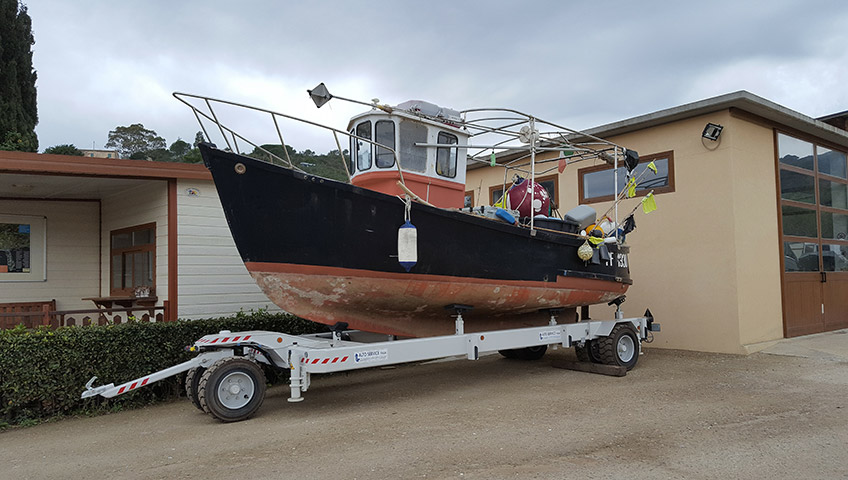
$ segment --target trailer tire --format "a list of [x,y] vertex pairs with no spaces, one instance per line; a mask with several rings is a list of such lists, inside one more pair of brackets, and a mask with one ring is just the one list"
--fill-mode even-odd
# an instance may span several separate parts
[[547,349],[547,345],[538,345],[540,346],[525,347],[517,350],[517,354],[516,358],[523,360],[528,360],[528,361],[541,359],[545,354]]
[[584,346],[580,346],[575,344],[574,348],[578,361],[596,363],[602,363],[599,350],[599,345],[597,341],[593,339],[594,340],[587,340]]
[[212,416],[224,422],[234,422],[246,419],[255,413],[261,405],[264,399],[266,387],[266,380],[263,371],[255,362],[239,357],[229,357],[217,361],[204,372],[199,383],[198,398],[203,410]]
[[625,366],[627,370],[631,370],[637,363],[639,355],[639,339],[635,330],[630,324],[620,323],[613,328],[609,336],[597,339],[601,363],[609,365]]
[[504,357],[508,359],[513,359],[517,358],[517,350],[515,349],[506,349],[504,350],[498,350],[498,353]]
[[199,383],[203,374],[206,369],[203,367],[196,367],[189,370],[186,376],[185,385],[186,395],[195,407],[202,411],[204,410],[200,403],[198,396]]
[[513,349],[501,350],[497,351],[504,357],[510,359],[514,359],[531,361],[540,359],[545,353],[547,349],[547,345],[539,345],[541,346],[536,346]]

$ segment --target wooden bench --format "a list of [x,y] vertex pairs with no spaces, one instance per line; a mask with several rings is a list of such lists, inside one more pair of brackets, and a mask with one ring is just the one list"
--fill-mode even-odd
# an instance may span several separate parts
[[0,329],[12,328],[19,324],[23,324],[28,328],[34,328],[40,325],[51,325],[52,314],[50,312],[56,312],[56,300],[54,299],[49,301],[0,303]]

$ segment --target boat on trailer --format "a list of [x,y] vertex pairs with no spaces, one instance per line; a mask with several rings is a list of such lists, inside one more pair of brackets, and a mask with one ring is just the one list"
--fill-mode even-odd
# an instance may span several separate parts
[[[200,144],[204,162],[211,171],[237,247],[246,266],[266,294],[283,309],[308,319],[332,325],[329,333],[297,336],[267,331],[221,332],[200,337],[188,350],[198,354],[190,360],[118,385],[94,386],[95,376],[87,384],[80,398],[119,396],[184,372],[186,393],[193,405],[225,423],[251,418],[265,400],[265,368],[289,373],[290,402],[301,402],[314,374],[340,372],[461,355],[472,361],[495,350],[508,359],[539,360],[550,346],[574,347],[577,360],[612,366],[619,376],[636,365],[644,342],[661,328],[648,310],[643,317],[625,318],[620,307],[630,281],[624,236],[633,226],[617,225],[618,198],[611,209],[616,221],[599,222],[593,209],[581,205],[560,217],[551,217],[550,199],[534,178],[541,171],[588,159],[610,160],[616,170],[620,159],[631,173],[639,157],[622,147],[573,131],[541,132],[537,127],[548,123],[512,110],[492,109],[456,112],[423,102],[408,102],[392,107],[372,102],[370,111],[354,117],[346,130],[323,127],[333,133],[343,156],[339,134],[350,137],[350,156],[343,159],[351,181],[342,182],[310,174],[236,133],[223,123],[213,104],[245,108],[271,115],[283,152],[287,152],[277,121],[283,119],[316,124],[280,113],[193,95],[174,94],[192,108],[209,139],[203,120],[214,123],[228,147]],[[494,207],[463,207],[466,158],[498,166],[496,151],[505,152],[504,200]],[[575,308],[607,301],[616,306],[615,319],[599,321],[573,317]],[[319,107],[332,97],[322,85],[310,92]],[[470,137],[503,136],[506,140],[469,144]],[[238,140],[255,146],[252,157],[239,153]],[[536,153],[556,152],[553,157],[536,159]],[[506,185],[510,171],[517,176]],[[422,337],[397,340],[395,336]]]
[[[282,309],[303,318],[329,325],[344,323],[353,329],[407,337],[426,337],[452,333],[456,325],[444,309],[462,308],[466,331],[473,332],[547,325],[552,310],[565,319],[576,319],[577,307],[611,302],[623,296],[631,283],[623,228],[618,225],[618,197],[602,229],[593,208],[582,204],[561,216],[535,177],[577,162],[604,161],[617,166],[636,166],[638,155],[622,146],[509,109],[493,108],[457,111],[421,101],[408,101],[394,106],[356,101],[332,95],[322,83],[309,92],[318,107],[334,98],[365,105],[371,109],[352,118],[346,129],[336,129],[279,112],[196,95],[173,94],[192,109],[209,141],[213,132],[219,144],[203,143],[199,146],[205,165],[211,171],[233,239],[246,267],[264,293]],[[282,157],[240,135],[221,117],[223,109],[245,109],[268,116],[281,145],[285,145],[279,124],[287,121],[315,126],[333,134],[349,179],[348,183],[307,173],[292,162],[285,147]],[[504,198],[497,206],[465,207],[466,165],[477,162],[504,169]],[[340,137],[347,137],[350,153],[345,156]],[[254,147],[250,155],[240,149],[246,144]]]

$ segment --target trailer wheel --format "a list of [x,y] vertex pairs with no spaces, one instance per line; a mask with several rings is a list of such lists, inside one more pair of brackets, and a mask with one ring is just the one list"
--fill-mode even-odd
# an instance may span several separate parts
[[574,348],[578,361],[596,363],[602,363],[599,350],[599,345],[597,341],[593,339],[594,340],[587,340],[584,346],[580,346],[575,344]]
[[631,325],[621,323],[614,327],[609,336],[597,339],[601,363],[609,365],[613,365],[624,366],[628,370],[632,369],[637,363],[639,354],[639,340],[636,332]]
[[198,396],[199,383],[203,374],[206,369],[203,367],[196,367],[189,370],[186,376],[185,384],[185,388],[187,396],[193,405],[197,408],[202,411],[204,410],[200,403]]
[[528,361],[541,359],[547,349],[547,345],[541,345],[539,346],[526,347],[515,349],[501,350],[497,351],[503,356],[510,359],[528,360]]
[[256,363],[240,357],[229,357],[217,361],[204,372],[199,383],[198,396],[199,401],[204,410],[212,416],[224,422],[234,422],[246,419],[255,413],[263,402],[266,388],[266,380],[261,368]]
[[524,360],[537,360],[542,358],[546,352],[547,348],[547,345],[539,345],[541,346],[526,347],[519,350],[519,354],[517,358]]

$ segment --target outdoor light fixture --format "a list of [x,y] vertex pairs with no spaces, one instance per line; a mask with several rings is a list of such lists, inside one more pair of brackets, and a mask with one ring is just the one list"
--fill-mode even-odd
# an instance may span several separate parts
[[719,137],[723,129],[723,126],[716,124],[712,123],[708,123],[705,127],[702,133],[702,137],[709,140],[716,141]]

